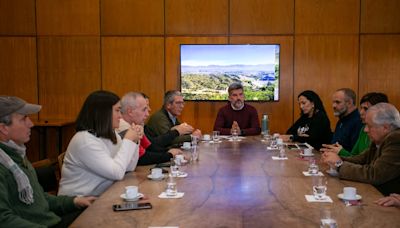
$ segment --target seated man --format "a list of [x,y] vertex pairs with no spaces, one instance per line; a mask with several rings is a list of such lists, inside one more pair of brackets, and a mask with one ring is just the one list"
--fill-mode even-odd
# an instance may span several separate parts
[[332,139],[331,143],[334,144],[339,143],[346,151],[351,151],[358,138],[361,127],[362,129],[362,124],[359,112],[355,104],[356,100],[356,96],[353,90],[347,88],[337,89],[333,95],[333,107],[335,116],[339,117]]
[[214,131],[220,131],[221,134],[226,135],[231,134],[231,130],[236,129],[240,135],[258,135],[261,131],[257,111],[253,106],[244,103],[245,97],[243,91],[243,86],[239,83],[234,82],[230,85],[228,89],[229,98],[229,103],[220,109],[217,115],[214,125]]
[[319,151],[324,152],[333,152],[337,153],[341,156],[345,157],[357,155],[361,153],[369,147],[371,142],[368,136],[364,131],[365,125],[365,116],[368,108],[378,103],[384,102],[388,104],[388,99],[386,94],[375,92],[365,94],[360,101],[360,115],[363,125],[359,133],[359,136],[356,142],[351,151],[348,151],[342,147],[339,143],[331,144],[323,144],[323,148]]
[[[193,131],[193,127],[185,123],[181,123],[181,124],[173,126],[167,133],[160,135],[151,137],[148,135],[145,136],[151,141],[152,146],[157,147],[157,151],[161,150],[165,151],[166,148],[167,150],[172,143],[172,142],[177,136],[182,135],[189,134]],[[146,100],[147,108],[150,114],[151,110],[149,102],[149,97],[143,93],[141,93],[145,99]],[[145,125],[144,128],[145,134],[150,134]]]
[[330,152],[323,153],[322,157],[322,161],[336,167],[340,178],[355,181],[367,183],[374,185],[379,191],[385,195],[392,193],[400,193],[400,117],[398,110],[393,105],[386,103],[379,103],[369,108],[367,112],[365,121],[366,125],[364,130],[368,135],[372,143],[369,148],[363,153],[353,157],[339,157],[336,153]]
[[87,207],[97,198],[93,197],[79,197],[57,196],[50,195],[44,192],[37,179],[35,171],[25,155],[26,149],[25,145],[30,139],[30,132],[33,124],[27,115],[36,113],[40,111],[41,107],[40,105],[29,104],[22,100],[16,97],[0,96],[0,221],[1,227],[47,227],[51,226],[66,227],[78,216],[80,212],[79,208]]
[[[164,98],[163,107],[157,112],[151,116],[148,122],[145,127],[145,133],[147,137],[149,137],[150,141],[154,142],[153,139],[165,134],[167,134],[172,130],[177,128],[182,123],[176,117],[180,116],[184,106],[184,102],[182,94],[178,91],[169,91],[165,93]],[[180,135],[175,137],[167,146],[178,146],[182,143],[186,141],[188,142],[191,141],[191,136],[200,137],[202,136],[201,131],[198,129],[194,130],[194,128],[187,124],[183,123],[184,128],[190,131],[185,130],[186,134]]]
[[[149,115],[149,105],[146,99],[142,94],[133,92],[129,92],[122,97],[121,102],[121,107],[122,119],[120,119],[120,125],[118,131],[122,138],[126,134],[127,129],[131,127],[132,123],[136,125],[144,125],[145,121]],[[174,148],[170,149],[166,149],[161,147],[157,147],[157,145],[153,145],[144,134],[140,141],[139,150],[139,156],[138,165],[145,165],[168,162],[177,154],[182,153],[182,151]]]

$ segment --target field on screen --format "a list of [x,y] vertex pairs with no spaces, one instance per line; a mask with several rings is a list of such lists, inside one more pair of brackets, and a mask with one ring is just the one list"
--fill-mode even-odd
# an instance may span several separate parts
[[279,99],[279,45],[181,45],[181,92],[183,93],[185,100],[227,100],[227,88],[233,82],[242,82],[246,96],[246,100],[261,101],[275,101]]

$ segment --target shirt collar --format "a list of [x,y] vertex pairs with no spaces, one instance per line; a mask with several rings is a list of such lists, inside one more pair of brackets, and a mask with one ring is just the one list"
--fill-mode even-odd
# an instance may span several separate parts
[[170,119],[173,123],[175,126],[176,122],[176,118],[177,120],[176,116],[172,115],[168,110],[167,112]]
[[243,105],[239,108],[238,109],[236,108],[231,104],[232,109],[238,111],[243,109],[245,105],[243,102]]

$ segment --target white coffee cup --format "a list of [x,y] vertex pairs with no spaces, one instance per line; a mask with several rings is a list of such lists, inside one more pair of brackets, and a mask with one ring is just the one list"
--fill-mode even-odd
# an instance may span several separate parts
[[211,136],[208,134],[204,134],[203,137],[203,139],[207,141],[211,140]]
[[355,199],[356,197],[356,188],[352,187],[344,187],[343,190],[343,198],[348,199]]
[[160,168],[153,168],[151,171],[151,177],[154,178],[158,178],[162,177],[162,169]]
[[191,147],[191,143],[189,142],[184,142],[183,144],[183,148],[188,149],[192,148]]
[[125,194],[127,199],[133,199],[138,197],[138,187],[136,186],[126,186],[125,189]]
[[311,155],[312,153],[312,149],[310,148],[306,148],[303,150],[303,154],[306,155]]

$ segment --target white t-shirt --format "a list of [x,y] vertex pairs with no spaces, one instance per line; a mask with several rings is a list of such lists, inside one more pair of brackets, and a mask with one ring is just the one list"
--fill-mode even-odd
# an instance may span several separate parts
[[63,163],[59,190],[58,195],[66,195],[71,196],[80,195],[87,196],[91,195],[96,196],[101,195],[108,187],[112,185],[114,181],[122,179],[127,171],[133,171],[136,167],[139,155],[138,150],[138,145],[132,141],[127,139],[122,139],[116,132],[117,144],[113,144],[111,140],[97,137],[87,131],[80,131],[75,134],[71,140],[68,146]]

